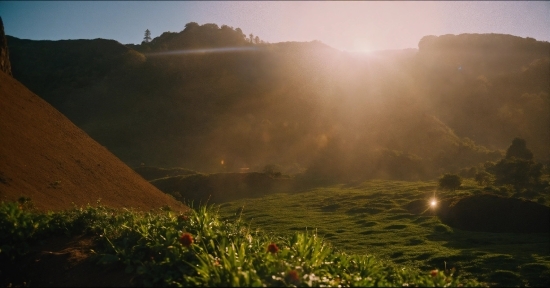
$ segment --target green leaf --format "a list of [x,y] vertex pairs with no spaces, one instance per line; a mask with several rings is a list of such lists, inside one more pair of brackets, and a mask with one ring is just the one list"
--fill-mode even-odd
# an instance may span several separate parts
[[132,265],[128,265],[125,270],[125,272],[129,274],[133,272],[134,270],[133,266]]
[[116,262],[120,260],[119,259],[118,256],[110,254],[103,254],[98,262],[102,264],[111,264]]

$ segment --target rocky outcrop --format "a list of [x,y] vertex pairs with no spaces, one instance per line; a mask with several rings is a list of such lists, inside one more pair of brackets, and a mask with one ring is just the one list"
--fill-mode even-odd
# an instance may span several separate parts
[[9,58],[9,54],[6,36],[4,32],[4,28],[2,20],[0,16],[0,70],[11,76],[12,74],[11,70],[11,66]]

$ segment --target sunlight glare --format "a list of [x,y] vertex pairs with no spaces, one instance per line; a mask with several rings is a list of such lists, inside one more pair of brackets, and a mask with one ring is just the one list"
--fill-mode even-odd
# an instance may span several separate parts
[[261,49],[254,46],[243,46],[241,47],[225,47],[215,48],[193,49],[188,49],[168,51],[152,53],[146,53],[145,56],[160,56],[179,55],[200,54],[223,53],[239,52],[250,51],[257,51]]
[[430,206],[433,207],[434,207],[438,204],[437,203],[436,199],[432,199],[430,202]]

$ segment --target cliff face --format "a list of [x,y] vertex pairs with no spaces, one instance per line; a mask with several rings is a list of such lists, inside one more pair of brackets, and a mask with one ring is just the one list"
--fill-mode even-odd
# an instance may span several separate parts
[[0,70],[11,76],[12,76],[11,67],[11,65],[9,59],[9,53],[8,49],[6,36],[5,36],[3,23],[1,17],[0,18]]

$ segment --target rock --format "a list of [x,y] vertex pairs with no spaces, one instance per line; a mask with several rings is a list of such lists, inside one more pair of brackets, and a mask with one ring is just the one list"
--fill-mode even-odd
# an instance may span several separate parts
[[6,36],[4,32],[4,28],[2,20],[0,16],[0,70],[11,76],[12,76],[11,66],[9,58],[9,54]]

